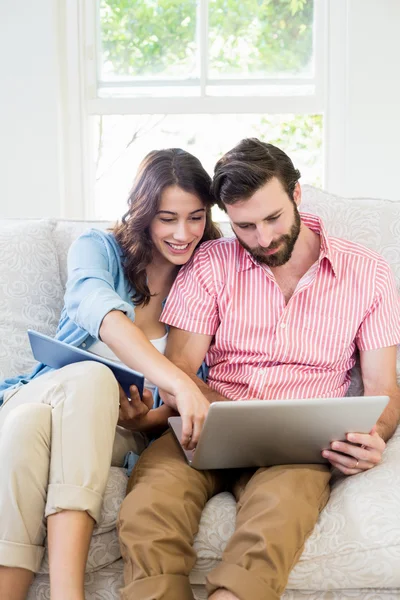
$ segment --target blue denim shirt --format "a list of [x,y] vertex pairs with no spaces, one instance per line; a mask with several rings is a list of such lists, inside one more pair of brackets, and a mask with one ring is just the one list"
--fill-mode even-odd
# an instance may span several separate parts
[[[62,310],[55,338],[74,346],[88,349],[99,337],[99,330],[103,319],[107,313],[113,309],[123,311],[132,322],[135,317],[135,308],[131,299],[134,291],[125,276],[122,264],[122,251],[113,234],[99,230],[92,229],[82,235],[71,245],[68,255],[68,278],[64,300],[65,304]],[[36,377],[52,370],[40,362],[31,373],[7,379],[0,383],[0,407],[3,401],[4,392],[14,386],[27,383]]]

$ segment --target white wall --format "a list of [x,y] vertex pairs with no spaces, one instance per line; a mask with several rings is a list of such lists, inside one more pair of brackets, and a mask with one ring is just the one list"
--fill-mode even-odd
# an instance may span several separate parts
[[399,32],[400,22],[400,2],[396,0],[351,0],[349,16],[349,57],[351,66],[348,89],[349,107],[347,119],[348,135],[348,160],[346,178],[348,193],[375,196],[379,195],[400,201],[399,171],[400,167],[400,38]]
[[400,201],[400,188],[398,174],[400,170],[400,51],[400,0],[333,0],[340,11],[332,15],[333,19],[340,15],[340,23],[333,24],[334,36],[331,40],[331,53],[330,62],[332,67],[328,90],[329,134],[327,157],[327,175],[326,186],[330,191],[348,196],[383,197]]
[[[400,38],[398,31],[400,20],[400,0],[316,0],[330,3],[331,31],[330,73],[328,91],[326,186],[330,191],[349,196],[378,196],[400,200],[398,173],[400,166],[399,142],[400,138]],[[68,189],[69,177],[64,168],[76,153],[70,150],[63,155],[63,140],[68,138],[68,131],[62,131],[62,106],[64,75],[60,76],[60,60],[56,8],[62,0],[0,0],[0,217],[82,216],[84,209],[72,201],[79,196]]]
[[59,85],[56,17],[54,13],[55,0],[11,0],[0,0],[0,217],[26,216],[30,217],[59,215],[62,210],[61,161],[61,146],[59,108]]

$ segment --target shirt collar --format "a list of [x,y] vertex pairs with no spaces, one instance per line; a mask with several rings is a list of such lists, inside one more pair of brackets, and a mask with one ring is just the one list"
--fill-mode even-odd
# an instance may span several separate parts
[[[308,213],[300,212],[301,222],[319,235],[321,240],[320,249],[320,254],[318,259],[319,265],[325,259],[330,263],[333,273],[337,278],[338,268],[337,261],[328,236],[322,221],[320,217]],[[260,265],[242,245],[236,240],[238,246],[238,250],[236,262],[236,268],[238,272],[250,269],[254,265],[260,268]]]

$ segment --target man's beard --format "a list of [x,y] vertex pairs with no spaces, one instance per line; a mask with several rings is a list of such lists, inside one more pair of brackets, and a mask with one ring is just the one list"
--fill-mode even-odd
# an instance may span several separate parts
[[[236,235],[239,242],[252,256],[258,263],[266,265],[270,267],[278,267],[283,265],[290,260],[296,242],[300,233],[301,219],[296,205],[294,207],[294,221],[291,227],[289,234],[284,234],[277,240],[273,242],[266,248],[259,246],[252,248],[246,244]],[[266,252],[277,248],[283,246],[276,253],[269,255]]]

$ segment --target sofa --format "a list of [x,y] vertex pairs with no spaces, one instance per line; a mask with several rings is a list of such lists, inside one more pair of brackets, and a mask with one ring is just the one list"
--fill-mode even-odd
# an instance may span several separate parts
[[[333,478],[331,497],[306,545],[300,560],[291,573],[283,600],[392,600],[400,598],[400,428],[387,446],[382,463],[372,470],[352,477],[345,477],[336,472]],[[29,327],[50,335],[54,335],[62,305],[66,274],[66,255],[71,241],[90,226],[107,227],[106,223],[46,219],[42,220],[0,220],[0,379],[30,370],[35,364],[30,352],[26,331]],[[384,255],[392,267],[400,291],[400,202],[374,199],[343,199],[304,185],[301,209],[321,216],[330,234],[360,242]],[[116,600],[123,582],[121,557],[116,530],[117,514],[125,493],[127,476],[123,468],[111,467],[100,521],[94,531],[87,564],[86,585],[86,600]],[[204,585],[206,573],[217,564],[235,525],[235,501],[229,493],[222,493],[210,500],[205,508],[194,544],[199,558],[190,576],[195,598],[199,600],[207,597]],[[30,589],[29,600],[49,599],[48,561],[46,555],[40,571]],[[359,369],[354,367],[349,395],[358,395],[362,393]]]

